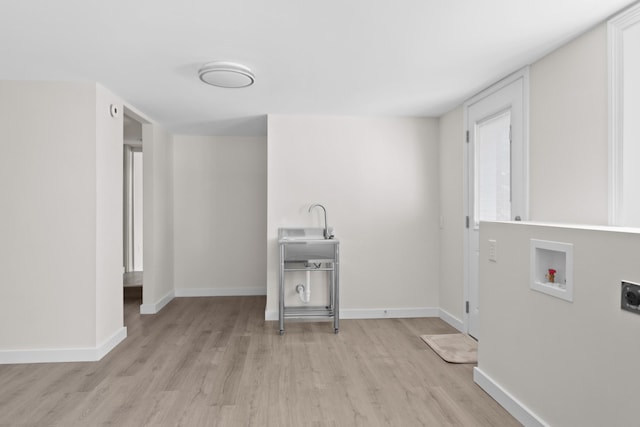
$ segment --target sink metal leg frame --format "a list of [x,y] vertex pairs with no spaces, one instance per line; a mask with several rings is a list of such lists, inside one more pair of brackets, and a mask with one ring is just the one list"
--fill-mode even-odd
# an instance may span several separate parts
[[339,247],[340,246],[336,245],[335,250],[336,251],[332,274],[332,283],[331,287],[332,289],[332,293],[331,297],[332,303],[334,323],[334,332],[336,335],[339,331],[339,269]]
[[[285,260],[285,252],[284,245],[280,245],[279,284],[279,334],[283,335],[285,330],[284,323],[285,317],[325,318],[329,317],[333,317],[333,328],[336,335],[339,331],[339,244],[334,245],[334,255],[333,259],[322,260],[320,265],[325,264],[325,267],[317,267],[313,268],[308,264],[316,264],[316,262],[307,262],[306,268],[301,268],[287,267]],[[328,288],[329,298],[328,306],[320,307],[285,307],[285,273],[291,271],[308,271],[317,272],[324,271],[330,273],[330,283]],[[295,261],[290,261],[290,265],[300,263],[300,259]]]
[[284,334],[284,246],[279,244],[279,252],[280,250],[279,259],[279,314],[279,334],[282,335]]

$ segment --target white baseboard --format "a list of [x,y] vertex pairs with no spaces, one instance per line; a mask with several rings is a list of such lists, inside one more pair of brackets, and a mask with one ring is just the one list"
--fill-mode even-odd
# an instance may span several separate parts
[[434,317],[438,317],[440,311],[436,308],[426,307],[418,307],[414,308],[364,309],[346,309],[340,311],[340,317],[343,319],[370,319],[393,318],[411,318]]
[[175,297],[205,297],[228,296],[262,296],[266,295],[266,287],[260,287],[258,288],[193,288],[175,289]]
[[528,408],[477,367],[475,367],[473,377],[474,381],[516,419],[526,427],[548,427],[550,426]]
[[279,311],[277,310],[265,310],[265,321],[278,321],[279,319]]
[[156,314],[170,302],[175,296],[174,290],[166,294],[166,295],[156,302],[151,304],[142,304],[140,307],[140,314]]
[[105,340],[97,347],[96,352],[97,358],[94,360],[100,360],[112,350],[121,342],[127,337],[127,327],[122,327],[115,333],[110,337]]
[[50,363],[69,362],[78,362],[99,361],[122,341],[127,337],[127,327],[122,327],[97,347],[73,348],[47,349],[9,350],[0,350],[0,364]]
[[439,317],[444,321],[461,332],[464,332],[464,322],[442,309],[439,309]]
[[[434,317],[439,317],[439,309],[435,308],[424,307],[422,308],[408,308],[378,309],[348,309],[340,310],[340,319],[370,319],[393,318],[411,318]],[[279,315],[278,310],[265,310],[265,320],[270,321],[279,320]]]
[[187,288],[183,289],[177,289],[166,294],[166,295],[156,302],[151,304],[142,304],[140,307],[140,314],[156,314],[174,298],[177,297],[203,297],[226,296],[259,296],[266,295],[266,288]]

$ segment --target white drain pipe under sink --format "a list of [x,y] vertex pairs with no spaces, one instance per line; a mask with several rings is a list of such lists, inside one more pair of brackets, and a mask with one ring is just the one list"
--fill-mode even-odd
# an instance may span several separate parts
[[298,284],[296,287],[296,292],[297,292],[300,299],[304,304],[308,304],[310,301],[311,290],[310,287],[310,273],[311,273],[308,269],[306,272],[306,284]]

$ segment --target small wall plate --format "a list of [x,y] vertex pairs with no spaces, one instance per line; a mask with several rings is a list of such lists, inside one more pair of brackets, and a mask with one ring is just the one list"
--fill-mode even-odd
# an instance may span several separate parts
[[640,285],[631,282],[621,281],[621,309],[635,313],[640,315]]

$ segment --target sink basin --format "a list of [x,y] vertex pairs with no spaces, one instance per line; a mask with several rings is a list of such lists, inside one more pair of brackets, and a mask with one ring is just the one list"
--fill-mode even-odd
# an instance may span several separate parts
[[286,262],[323,262],[335,260],[336,256],[336,247],[340,242],[336,239],[324,239],[324,228],[280,228],[278,233],[280,246],[283,253],[283,260]]
[[[279,241],[320,240],[325,240],[324,235],[324,228],[280,228],[278,234]],[[329,231],[333,230],[330,226]]]

